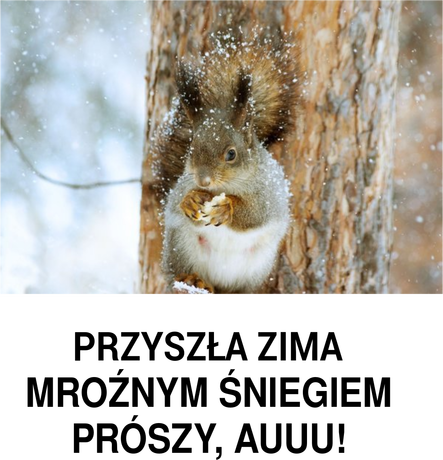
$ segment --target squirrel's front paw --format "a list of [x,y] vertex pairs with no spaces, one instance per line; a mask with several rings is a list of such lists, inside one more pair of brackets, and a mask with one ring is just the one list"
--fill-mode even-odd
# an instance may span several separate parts
[[232,219],[233,211],[233,204],[231,198],[227,197],[223,192],[221,195],[216,196],[209,202],[205,203],[203,210],[203,215],[202,219],[205,223],[206,226],[210,225],[219,226],[223,224],[227,224],[231,223]]
[[211,193],[204,191],[198,190],[194,190],[189,192],[181,202],[180,207],[187,217],[194,221],[202,221],[203,210],[205,203],[211,201],[213,197]]

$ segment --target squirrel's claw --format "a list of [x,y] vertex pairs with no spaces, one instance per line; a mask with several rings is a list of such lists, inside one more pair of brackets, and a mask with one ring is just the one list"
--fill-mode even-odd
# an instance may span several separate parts
[[209,192],[198,190],[193,190],[185,196],[180,205],[181,208],[187,217],[194,221],[200,221],[202,216],[202,210],[205,202],[210,201],[213,197]]
[[210,219],[209,223],[215,227],[219,227],[220,225],[229,224],[232,222],[233,211],[233,207],[231,198],[226,197],[217,204],[212,206],[208,216]]

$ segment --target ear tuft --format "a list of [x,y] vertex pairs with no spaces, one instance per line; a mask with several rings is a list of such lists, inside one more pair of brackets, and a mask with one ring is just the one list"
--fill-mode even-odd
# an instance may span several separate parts
[[239,77],[237,93],[237,103],[239,108],[246,108],[251,92],[252,83],[252,79],[251,75],[245,73],[242,68],[239,73]]
[[234,111],[233,118],[233,125],[238,129],[243,128],[246,124],[246,122],[251,123],[250,117],[248,116],[249,106],[249,102],[251,91],[252,83],[252,79],[251,75],[245,73],[244,69],[240,69],[236,93],[236,98]]
[[188,116],[192,122],[196,122],[201,115],[202,104],[198,81],[195,70],[191,64],[183,61],[178,63],[176,70],[176,84],[180,100]]

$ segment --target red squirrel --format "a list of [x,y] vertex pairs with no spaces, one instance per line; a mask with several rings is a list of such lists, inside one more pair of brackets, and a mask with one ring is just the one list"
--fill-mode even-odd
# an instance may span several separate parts
[[213,47],[202,55],[178,62],[176,73],[177,98],[171,111],[158,132],[153,149],[155,170],[163,196],[164,212],[164,225],[163,268],[171,288],[174,282],[185,283],[208,292],[225,293],[256,293],[266,281],[276,261],[280,245],[288,229],[290,220],[289,201],[289,189],[283,169],[268,151],[268,147],[279,141],[294,128],[299,96],[298,73],[294,45],[284,38],[277,40],[261,40],[256,37],[249,41],[227,34],[215,34]]

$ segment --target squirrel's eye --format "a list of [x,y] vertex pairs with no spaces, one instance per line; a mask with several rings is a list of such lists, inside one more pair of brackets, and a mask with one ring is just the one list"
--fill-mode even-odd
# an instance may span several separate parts
[[231,162],[235,160],[236,156],[236,150],[232,148],[226,152],[225,159],[226,162]]

